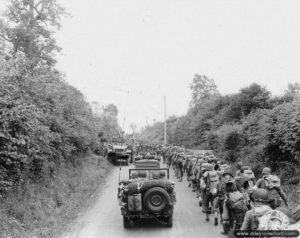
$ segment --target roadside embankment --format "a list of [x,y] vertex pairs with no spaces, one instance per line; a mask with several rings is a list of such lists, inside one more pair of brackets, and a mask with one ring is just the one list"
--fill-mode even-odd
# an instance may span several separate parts
[[75,166],[70,164],[63,165],[51,180],[38,183],[31,183],[10,193],[5,197],[0,199],[0,238],[5,238],[9,237],[14,238],[44,238],[57,237],[61,232],[66,230],[69,224],[74,220],[81,210],[85,210],[93,201],[93,197],[101,187],[106,176],[110,171],[112,167],[110,163],[103,157],[92,154],[82,156],[84,163],[80,163]]

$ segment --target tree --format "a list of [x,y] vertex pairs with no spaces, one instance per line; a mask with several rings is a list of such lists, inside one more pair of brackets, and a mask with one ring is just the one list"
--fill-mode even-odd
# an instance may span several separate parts
[[296,82],[294,83],[289,83],[288,86],[287,90],[285,90],[285,93],[288,94],[293,94],[291,95],[299,94],[300,92],[300,83]]
[[116,106],[114,104],[110,104],[104,107],[103,108],[104,116],[115,118],[116,118],[118,114],[118,110]]
[[118,117],[117,119],[118,111],[117,107],[113,104],[110,104],[102,108],[103,112],[101,116],[100,115],[101,124],[100,129],[104,136],[104,138],[110,138],[114,135],[119,134],[121,130],[121,128],[118,123]]
[[192,99],[190,103],[192,107],[200,105],[203,100],[208,99],[213,96],[215,96],[219,95],[219,93],[217,89],[217,87],[213,79],[210,79],[204,75],[201,75],[195,74],[193,81],[190,86],[190,88],[192,92]]
[[56,62],[54,57],[55,53],[60,51],[60,47],[57,46],[53,33],[61,27],[60,21],[62,15],[66,15],[64,9],[54,0],[46,0],[48,1],[40,0],[39,1],[33,0],[12,0],[11,4],[5,14],[6,20],[0,19],[0,38],[6,42],[8,50],[6,54],[10,57],[14,57],[19,52],[23,52],[28,60],[31,68],[38,66],[45,66],[52,67]]
[[134,135],[137,127],[137,125],[135,123],[130,123],[130,125],[129,126],[132,131],[132,132]]
[[270,101],[269,103],[271,93],[263,87],[255,83],[253,83],[248,87],[242,88],[239,96],[239,100],[238,100],[241,107],[241,111],[243,115],[248,115],[250,112],[259,108],[270,108]]

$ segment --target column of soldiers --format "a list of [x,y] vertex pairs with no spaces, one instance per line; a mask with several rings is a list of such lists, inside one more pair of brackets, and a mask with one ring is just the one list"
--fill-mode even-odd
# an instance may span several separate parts
[[[264,167],[261,173],[261,177],[257,180],[250,166],[246,166],[239,162],[234,169],[224,161],[216,158],[211,152],[205,153],[195,153],[187,150],[182,147],[177,147],[171,146],[164,149],[162,153],[165,161],[169,167],[172,167],[179,182],[183,182],[183,175],[186,174],[188,185],[196,193],[199,200],[199,206],[201,206],[207,222],[209,222],[211,213],[214,217],[214,225],[217,226],[221,222],[223,229],[222,234],[234,237],[234,232],[238,230],[257,230],[290,229],[289,226],[295,226],[300,230],[300,206],[293,211],[289,208],[286,196],[280,185],[280,180],[277,175],[273,174],[270,168]],[[297,194],[300,195],[300,187]]]

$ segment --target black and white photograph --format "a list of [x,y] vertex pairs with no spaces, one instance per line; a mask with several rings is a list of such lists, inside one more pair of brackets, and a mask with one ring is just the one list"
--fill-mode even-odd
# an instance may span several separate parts
[[300,0],[0,0],[0,238],[245,238],[300,238]]

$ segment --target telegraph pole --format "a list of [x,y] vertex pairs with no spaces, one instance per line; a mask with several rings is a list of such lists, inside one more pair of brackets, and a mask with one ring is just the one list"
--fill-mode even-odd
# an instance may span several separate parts
[[166,146],[167,142],[167,128],[166,113],[166,96],[164,96],[164,143]]

